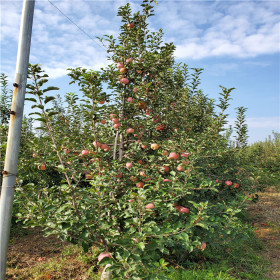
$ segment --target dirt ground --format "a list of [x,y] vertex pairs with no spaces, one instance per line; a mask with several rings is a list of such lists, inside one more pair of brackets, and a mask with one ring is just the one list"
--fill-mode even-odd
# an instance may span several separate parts
[[[78,280],[87,279],[91,267],[94,267],[94,261],[85,255],[84,260],[79,257],[79,252],[75,246],[64,243],[56,239],[54,236],[44,237],[40,229],[36,228],[32,230],[25,230],[13,231],[12,238],[8,253],[7,279],[30,279],[34,280],[55,279],[74,279]],[[249,203],[249,213],[257,236],[263,243],[265,248],[262,252],[263,258],[271,262],[271,269],[266,277],[277,280],[280,280],[280,193],[275,187],[270,187],[263,193],[259,193],[259,203]]]
[[258,203],[249,203],[249,212],[252,219],[253,225],[255,228],[255,233],[258,238],[264,243],[265,249],[262,253],[264,259],[271,261],[271,269],[267,277],[277,280],[280,280],[280,192],[274,187],[268,187],[265,192],[259,194],[259,199]]

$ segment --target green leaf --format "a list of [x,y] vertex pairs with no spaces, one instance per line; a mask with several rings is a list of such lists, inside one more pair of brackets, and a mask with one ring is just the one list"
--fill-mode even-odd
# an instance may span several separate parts
[[44,93],[45,93],[52,90],[59,90],[59,88],[57,87],[51,86],[47,88],[42,91]]
[[37,100],[34,98],[25,98],[25,100],[30,101],[37,103]]
[[45,98],[44,103],[46,104],[51,101],[57,99],[53,96],[48,96],[46,97]]

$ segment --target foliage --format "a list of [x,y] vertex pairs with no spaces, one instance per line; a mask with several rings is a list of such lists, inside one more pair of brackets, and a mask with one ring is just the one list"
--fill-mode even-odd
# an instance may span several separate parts
[[[42,226],[47,234],[56,234],[61,239],[80,244],[86,251],[94,246],[109,254],[99,262],[100,266],[110,263],[116,279],[154,279],[167,270],[170,262],[183,265],[196,254],[203,254],[209,245],[217,248],[225,245],[228,239],[236,237],[242,227],[238,214],[245,208],[244,203],[257,189],[251,189],[254,179],[242,163],[241,153],[243,148],[230,147],[224,128],[231,90],[223,87],[218,106],[199,89],[201,69],[191,69],[185,64],[175,64],[173,54],[175,47],[172,43],[162,43],[163,32],[149,32],[147,20],[153,13],[152,1],[143,0],[142,12],[132,13],[129,3],[120,8],[118,14],[122,20],[121,30],[118,40],[109,35],[99,39],[108,48],[108,59],[113,63],[99,72],[82,68],[69,69],[69,76],[80,88],[82,97],[75,93],[66,93],[64,103],[50,93],[57,87],[47,86],[48,77],[39,65],[30,65],[29,71],[28,98],[34,110],[31,114],[38,125],[37,134],[27,129],[20,162],[20,175],[17,188],[16,204],[19,208],[18,218],[30,226]],[[245,144],[246,134],[243,117],[245,110],[239,109],[240,144]]]
[[258,179],[259,184],[265,186],[269,186],[273,185],[280,188],[280,133],[272,132],[274,136],[270,136],[264,141],[260,141],[250,145],[245,151],[246,151],[244,155],[247,165],[252,165],[255,169],[255,175]]

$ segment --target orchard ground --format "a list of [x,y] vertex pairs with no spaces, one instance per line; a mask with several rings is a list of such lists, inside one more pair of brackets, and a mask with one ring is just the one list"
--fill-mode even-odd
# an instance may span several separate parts
[[[216,260],[201,259],[196,265],[189,270],[182,272],[178,266],[178,272],[170,275],[170,279],[184,279],[184,277],[190,277],[187,279],[221,279],[220,276],[223,275],[223,279],[260,279],[280,279],[280,190],[274,187],[268,187],[264,193],[259,193],[259,203],[248,202],[248,216],[245,217],[245,222],[252,225],[257,240],[252,235],[252,241],[247,244],[239,244],[239,248],[236,247],[237,244],[229,244],[226,255],[219,253]],[[102,268],[97,267],[97,257],[98,253],[93,248],[86,254],[77,246],[60,241],[53,236],[44,237],[40,228],[30,229],[24,229],[19,225],[12,230],[12,238],[9,250],[8,256],[7,279],[32,279],[36,280],[51,279],[98,279],[98,275]],[[252,249],[252,244],[255,244]]]

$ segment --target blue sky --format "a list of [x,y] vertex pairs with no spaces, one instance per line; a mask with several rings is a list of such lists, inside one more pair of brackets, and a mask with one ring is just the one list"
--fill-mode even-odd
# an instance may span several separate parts
[[[158,4],[155,8],[155,15],[150,20],[150,29],[154,31],[163,28],[165,42],[173,42],[176,46],[175,56],[177,62],[183,62],[192,67],[205,68],[201,78],[201,89],[211,98],[217,98],[220,91],[219,85],[236,88],[233,92],[233,98],[229,112],[229,122],[233,125],[235,118],[235,107],[242,106],[248,108],[247,114],[247,122],[249,130],[249,143],[265,139],[273,131],[280,131],[280,5],[280,1],[253,1],[249,0],[237,1],[198,1],[186,1],[158,0]],[[68,85],[67,68],[80,66],[98,70],[107,65],[106,52],[103,48],[85,35],[46,0],[36,1],[30,58],[30,63],[40,63],[42,67],[51,77],[50,84],[60,87],[64,92],[77,90]],[[116,16],[118,7],[125,3],[130,2],[133,10],[137,10],[141,1],[93,1],[73,0],[65,1],[51,1],[72,20],[92,37],[106,35],[104,34],[117,36],[121,20]],[[4,72],[13,81],[15,74],[15,69],[22,0],[6,1],[1,0],[1,67],[0,72]]]

